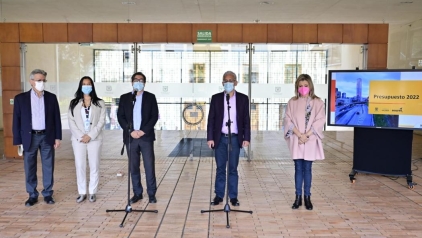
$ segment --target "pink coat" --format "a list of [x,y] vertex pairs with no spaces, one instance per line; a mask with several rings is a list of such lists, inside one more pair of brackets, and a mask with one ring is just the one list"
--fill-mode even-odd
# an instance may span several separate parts
[[299,144],[299,138],[293,133],[287,133],[295,127],[302,133],[305,133],[305,121],[307,102],[307,98],[300,98],[296,100],[292,97],[289,101],[287,106],[283,123],[284,129],[284,136],[289,148],[292,159],[302,159],[310,161],[321,160],[325,159],[323,150],[322,139],[324,138],[323,129],[326,119],[324,105],[323,101],[320,99],[309,100],[311,114],[308,122],[307,131],[312,130],[313,133],[305,144]]

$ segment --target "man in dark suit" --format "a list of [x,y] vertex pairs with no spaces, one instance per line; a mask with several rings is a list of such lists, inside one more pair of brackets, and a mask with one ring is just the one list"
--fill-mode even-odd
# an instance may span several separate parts
[[44,188],[41,192],[47,204],[54,204],[53,191],[54,177],[53,179],[54,167],[55,151],[60,145],[60,141],[62,138],[62,131],[60,113],[59,107],[56,95],[44,90],[44,86],[47,74],[44,70],[36,69],[31,72],[29,83],[33,88],[27,92],[21,93],[15,96],[14,103],[13,126],[13,145],[23,145],[24,163],[26,189],[29,195],[29,199],[25,203],[26,206],[32,206],[37,203],[39,194],[37,190],[37,155],[39,149],[40,151],[43,176],[43,184]]
[[134,195],[130,200],[131,204],[136,202],[143,198],[143,188],[141,183],[140,162],[140,153],[142,153],[147,185],[147,192],[150,204],[158,202],[155,195],[157,189],[155,171],[155,161],[154,146],[155,136],[154,127],[158,119],[158,105],[155,95],[144,90],[146,79],[145,74],[138,72],[132,75],[132,81],[133,91],[125,94],[121,95],[117,115],[119,124],[123,130],[123,141],[126,146],[131,168],[131,175]]
[[[239,161],[240,148],[249,146],[251,134],[250,129],[249,100],[247,96],[234,90],[234,88],[237,84],[237,79],[236,74],[231,71],[226,71],[223,76],[223,80],[224,92],[219,93],[212,96],[208,118],[207,131],[207,143],[210,148],[215,149],[216,170],[215,189],[216,196],[213,200],[212,205],[217,205],[222,202],[225,194],[226,174],[226,165],[228,158],[228,147],[229,139],[228,134],[231,133],[231,141],[232,149],[230,153],[228,168],[228,195],[233,206],[239,206],[238,195],[238,173],[237,168]],[[228,119],[227,101],[229,101],[230,107],[230,112],[231,130],[229,133],[227,125]]]

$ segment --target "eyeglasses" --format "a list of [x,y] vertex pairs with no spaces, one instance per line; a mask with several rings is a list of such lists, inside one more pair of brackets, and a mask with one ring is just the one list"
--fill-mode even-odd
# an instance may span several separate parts
[[233,83],[237,80],[223,80],[223,83],[227,83],[228,82]]
[[33,81],[38,82],[44,82],[44,83],[48,81],[46,80],[36,80],[32,79]]
[[135,82],[139,82],[144,83],[144,79],[136,79],[136,78],[132,81]]

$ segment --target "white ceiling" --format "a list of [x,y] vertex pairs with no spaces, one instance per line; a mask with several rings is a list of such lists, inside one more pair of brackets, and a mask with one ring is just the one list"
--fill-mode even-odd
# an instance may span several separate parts
[[[422,18],[422,0],[261,0],[134,0],[0,0],[0,16],[1,22],[56,22],[79,23],[87,22],[98,23],[124,23],[129,19],[134,23],[253,23],[257,19],[261,23],[372,23],[407,24]],[[128,2],[133,4],[122,4],[122,2]]]

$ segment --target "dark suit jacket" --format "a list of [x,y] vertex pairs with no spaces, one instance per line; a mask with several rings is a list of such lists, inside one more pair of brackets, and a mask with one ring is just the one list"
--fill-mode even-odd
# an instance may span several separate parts
[[[158,106],[156,98],[154,94],[144,91],[142,98],[142,107],[141,111],[142,117],[141,128],[131,128],[130,131],[137,130],[141,130],[146,134],[139,139],[147,141],[155,141],[155,134],[154,127],[158,119]],[[128,130],[129,126],[132,127],[133,123],[133,111],[132,92],[130,92],[125,94],[121,95],[117,115],[119,124],[123,130],[123,141],[126,145],[128,141]]]
[[[25,151],[29,150],[31,143],[32,133],[31,135],[32,127],[31,96],[31,93],[33,93],[32,89],[27,92],[21,93],[15,96],[14,101],[13,128],[13,144],[18,145],[22,144]],[[44,91],[45,124],[46,135],[45,139],[46,143],[50,145],[54,145],[56,139],[62,140],[62,129],[61,122],[60,111],[56,95],[51,93],[47,91]]]
[[[223,123],[224,115],[224,103],[227,103],[223,92],[221,92],[212,96],[208,118],[207,131],[207,141],[214,140],[215,147],[217,147],[219,143],[221,136],[221,131]],[[249,107],[249,103],[248,96],[245,95],[236,91],[236,110],[237,116],[236,116],[238,131],[239,146],[242,146],[243,141],[250,141],[251,133],[250,124]],[[232,117],[231,120],[235,120]]]

